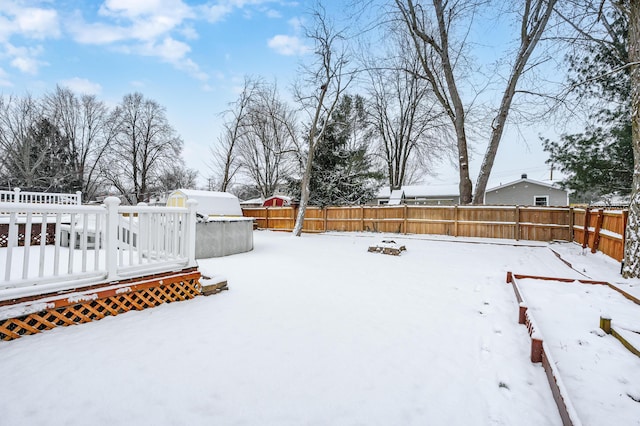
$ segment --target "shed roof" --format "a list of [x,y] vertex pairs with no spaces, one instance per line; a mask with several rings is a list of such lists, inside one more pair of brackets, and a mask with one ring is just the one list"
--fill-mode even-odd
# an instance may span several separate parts
[[268,200],[277,199],[281,199],[286,202],[291,202],[292,198],[288,196],[284,195],[272,195],[264,200],[266,203]]
[[215,216],[242,216],[242,212],[238,198],[232,194],[225,192],[186,189],[177,189],[170,194],[169,199],[173,197],[181,194],[188,199],[192,199],[198,202],[196,209],[197,212],[206,216],[214,215]]

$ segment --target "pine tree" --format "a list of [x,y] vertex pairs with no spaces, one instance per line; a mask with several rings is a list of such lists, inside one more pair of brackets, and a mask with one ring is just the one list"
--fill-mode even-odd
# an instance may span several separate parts
[[[310,184],[310,195],[309,204],[317,206],[338,205],[353,205],[362,204],[374,198],[384,176],[381,172],[374,170],[368,150],[368,145],[371,140],[365,120],[364,100],[359,96],[344,95],[327,125],[324,135],[315,152],[312,168]],[[289,178],[287,186],[292,196],[299,197],[300,185],[299,180]]]
[[72,156],[68,148],[68,142],[62,135],[59,129],[46,118],[42,118],[31,125],[25,137],[14,140],[11,153],[5,157],[5,173],[9,176],[12,185],[28,191],[49,192],[74,192],[81,189],[81,185],[74,173],[72,165]]
[[[567,57],[571,76],[569,83],[571,87],[575,87],[581,100],[595,102],[598,106],[589,117],[589,121],[584,132],[562,135],[559,141],[543,140],[544,148],[551,155],[547,162],[557,167],[568,176],[560,183],[566,188],[572,191],[574,200],[581,202],[591,202],[607,194],[626,195],[631,192],[634,162],[632,146],[632,128],[629,118],[631,114],[629,68],[624,67],[628,60],[627,34],[628,30],[628,17],[616,9],[613,9],[612,34],[610,43],[594,43],[588,50]],[[622,71],[612,73],[616,68]]]

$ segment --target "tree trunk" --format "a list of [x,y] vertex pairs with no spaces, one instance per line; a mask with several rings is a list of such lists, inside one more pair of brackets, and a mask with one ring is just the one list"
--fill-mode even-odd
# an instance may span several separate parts
[[634,155],[634,168],[632,190],[626,234],[624,256],[623,278],[640,278],[640,158],[640,69],[638,65],[640,58],[640,1],[629,1],[629,33],[628,37],[631,89],[632,115],[632,143]]
[[293,230],[293,234],[298,237],[301,236],[304,223],[304,218],[310,195],[310,181],[313,163],[313,158],[316,145],[315,143],[310,143],[308,156],[304,174],[301,183],[301,197],[296,222]]
[[[473,199],[473,204],[484,204],[484,196],[490,175],[495,159],[515,93],[518,81],[525,71],[525,67],[544,31],[552,13],[556,0],[549,0],[544,7],[544,11],[536,21],[530,23],[528,12],[523,15],[521,43],[507,86],[504,91],[500,107],[493,121],[491,136],[479,173]],[[527,10],[537,9],[531,0],[527,0]]]

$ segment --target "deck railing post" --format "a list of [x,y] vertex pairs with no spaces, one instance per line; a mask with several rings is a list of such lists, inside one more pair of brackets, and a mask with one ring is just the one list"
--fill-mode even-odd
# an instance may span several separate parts
[[116,197],[110,196],[105,199],[104,202],[106,209],[106,227],[105,250],[105,259],[107,274],[107,280],[112,281],[118,279],[117,266],[118,238],[118,227],[119,217],[118,208],[120,204],[120,199]]
[[82,191],[76,191],[76,203],[77,205],[81,205],[82,203]]
[[198,202],[192,199],[186,200],[186,205],[188,209],[187,222],[187,235],[186,244],[188,260],[188,267],[192,267],[197,266],[195,259],[195,251],[196,229],[196,209]]
[[16,202],[20,202],[20,188],[16,187],[13,191],[14,191],[13,201]]

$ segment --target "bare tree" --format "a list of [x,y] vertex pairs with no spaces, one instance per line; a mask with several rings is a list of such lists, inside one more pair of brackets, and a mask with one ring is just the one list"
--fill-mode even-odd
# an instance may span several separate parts
[[178,189],[196,189],[196,180],[198,173],[196,170],[190,169],[185,167],[181,160],[176,162],[170,165],[163,170],[158,177],[158,181],[157,190],[161,192],[169,192]]
[[[411,36],[422,67],[422,75],[430,84],[437,98],[450,120],[456,135],[458,155],[460,199],[463,204],[474,202],[482,204],[484,193],[519,80],[525,72],[530,59],[546,27],[557,0],[525,0],[523,5],[518,9],[520,16],[519,47],[511,61],[511,69],[500,105],[496,110],[491,126],[491,134],[487,150],[479,173],[475,195],[472,197],[472,185],[469,173],[469,161],[466,117],[468,104],[462,99],[456,67],[464,56],[471,22],[479,6],[479,2],[434,0],[432,10],[428,11],[421,3],[410,0],[395,0],[402,21]],[[460,39],[455,39],[455,33],[464,34]]]
[[228,191],[233,183],[236,176],[241,167],[236,151],[241,139],[246,136],[246,115],[255,95],[263,84],[261,80],[248,77],[245,77],[243,87],[236,101],[230,104],[230,108],[221,114],[224,120],[223,128],[223,132],[218,139],[218,144],[210,149],[212,156],[211,170],[214,178],[218,183],[218,189],[223,192]]
[[154,101],[147,99],[140,93],[124,95],[122,102],[114,110],[110,122],[114,130],[114,136],[109,153],[109,161],[104,164],[102,171],[105,177],[131,205],[147,200],[158,184],[158,177],[164,170],[176,161],[180,161],[180,155],[183,143],[168,122],[164,108]]
[[107,125],[109,112],[105,104],[92,95],[83,95],[79,97],[69,89],[57,86],[55,91],[46,95],[43,101],[47,116],[52,123],[58,127],[68,142],[72,160],[72,171],[75,175],[75,181],[79,183],[85,200],[93,199],[103,183],[103,179],[99,172],[101,162],[113,136],[112,127]]
[[390,189],[397,189],[414,179],[428,173],[429,166],[433,160],[442,158],[450,149],[446,141],[444,117],[427,82],[419,77],[420,65],[416,55],[407,48],[407,41],[401,34],[394,37],[391,33],[391,38],[396,40],[385,56],[392,59],[387,61],[383,58],[375,58],[366,65],[370,79],[369,90],[369,115],[379,142],[379,154],[386,167]]
[[313,27],[306,29],[306,36],[314,43],[313,56],[314,62],[305,68],[302,73],[305,77],[305,88],[297,87],[295,97],[309,117],[308,126],[305,137],[307,152],[304,170],[301,181],[301,195],[298,213],[293,232],[294,236],[301,236],[304,219],[310,195],[310,182],[312,170],[314,153],[318,145],[322,140],[328,123],[343,93],[353,79],[354,74],[347,72],[348,58],[346,49],[344,32],[336,29],[326,15],[326,11],[321,4],[317,4],[312,13]]
[[235,147],[238,164],[241,171],[260,192],[261,196],[265,198],[271,196],[283,181],[283,177],[288,174],[291,163],[290,158],[295,146],[291,129],[295,120],[295,114],[285,102],[279,98],[277,86],[263,81],[257,81],[253,87],[238,124],[234,127],[240,129]]

